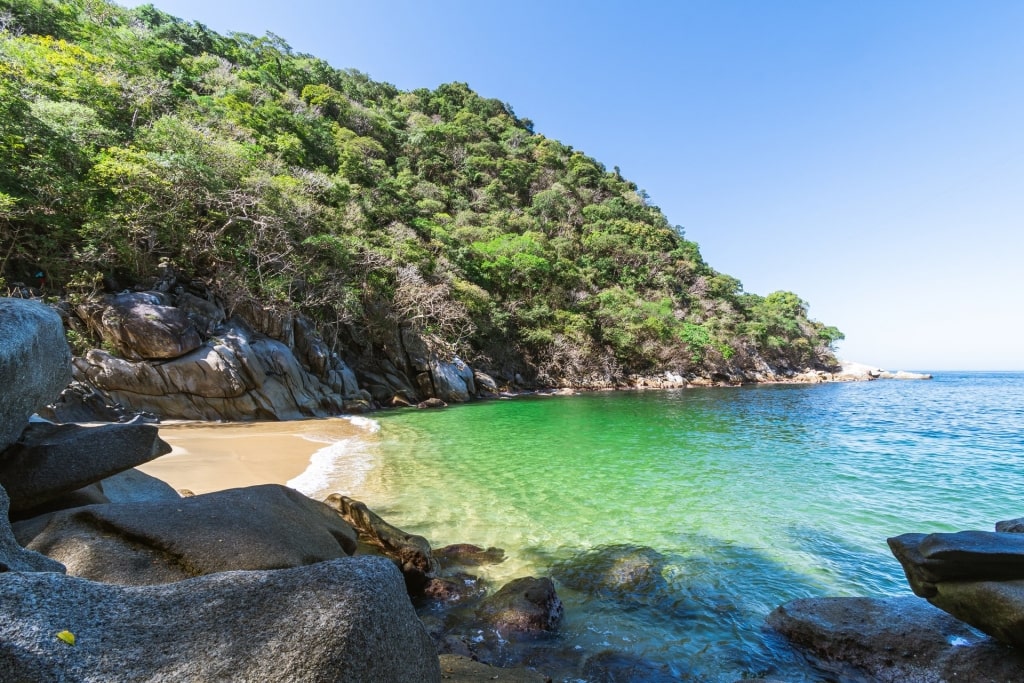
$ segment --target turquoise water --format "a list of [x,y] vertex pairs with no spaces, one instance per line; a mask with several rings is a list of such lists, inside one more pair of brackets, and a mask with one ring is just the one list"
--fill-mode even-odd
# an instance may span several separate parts
[[[812,681],[827,680],[761,626],[772,608],[795,597],[909,594],[900,569],[884,540],[897,533],[989,529],[995,521],[1024,515],[1024,373],[939,373],[934,380],[591,394],[481,402],[440,411],[399,411],[380,414],[373,473],[354,493],[394,524],[427,537],[435,547],[458,541],[505,548],[508,560],[480,571],[494,586],[521,575],[553,575],[567,611],[561,634],[533,645],[526,662],[551,667],[562,680],[581,680],[587,659],[603,651],[645,662],[650,680],[733,680],[762,677]],[[637,585],[604,585],[598,581],[620,555],[653,567]]]

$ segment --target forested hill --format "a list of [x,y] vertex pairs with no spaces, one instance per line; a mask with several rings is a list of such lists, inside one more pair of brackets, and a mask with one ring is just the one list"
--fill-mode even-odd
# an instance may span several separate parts
[[276,35],[221,34],[146,6],[130,10],[99,0],[0,0],[0,274],[8,287],[18,281],[70,299],[149,282],[169,268],[204,286],[229,311],[250,305],[305,314],[357,369],[389,342],[398,326],[415,331],[439,357],[458,354],[478,367],[521,374],[541,384],[596,383],[668,370],[690,376],[729,377],[830,366],[839,330],[808,319],[806,303],[789,291],[760,296],[744,292],[738,279],[717,272],[631,181],[563,142],[547,138],[504,102],[479,96],[463,82],[407,92],[293,50]]

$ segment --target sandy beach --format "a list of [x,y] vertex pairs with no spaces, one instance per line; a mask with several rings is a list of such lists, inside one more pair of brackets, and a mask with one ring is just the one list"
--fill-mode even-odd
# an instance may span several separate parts
[[315,453],[332,444],[356,438],[368,437],[368,431],[346,419],[333,418],[283,422],[233,423],[222,424],[200,423],[173,423],[160,425],[160,436],[172,446],[172,452],[137,468],[162,480],[176,489],[187,489],[197,494],[230,488],[271,483],[285,484],[306,472]]

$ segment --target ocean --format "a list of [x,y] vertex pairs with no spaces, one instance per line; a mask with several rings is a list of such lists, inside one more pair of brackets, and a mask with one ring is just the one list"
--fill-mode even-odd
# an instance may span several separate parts
[[[466,623],[464,637],[509,663],[526,661],[562,680],[585,681],[588,661],[636,662],[637,680],[733,681],[768,677],[790,681],[830,680],[763,626],[765,615],[783,602],[809,596],[889,596],[910,594],[898,562],[889,553],[885,538],[903,533],[988,529],[997,521],[1024,515],[1024,373],[937,372],[933,380],[592,393],[478,402],[438,411],[401,410],[375,414],[363,441],[328,447],[321,456],[320,478],[307,479],[308,494],[340,491],[363,501],[393,524],[426,537],[435,547],[458,542],[504,548],[507,560],[476,571],[491,586],[525,575],[553,577],[567,612],[558,635],[525,643],[495,643]],[[459,631],[457,615],[447,623]]]

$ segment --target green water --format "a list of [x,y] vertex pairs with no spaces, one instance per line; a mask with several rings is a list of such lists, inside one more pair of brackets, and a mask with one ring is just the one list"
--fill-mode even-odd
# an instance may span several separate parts
[[[826,680],[761,625],[767,612],[798,596],[909,594],[884,539],[895,534],[991,527],[996,520],[1024,515],[1018,495],[1024,485],[1024,376],[1009,374],[950,374],[929,382],[894,382],[589,394],[571,397],[540,397],[482,402],[439,411],[402,411],[379,414],[371,472],[354,493],[398,527],[426,536],[435,547],[458,541],[505,548],[509,559],[478,572],[495,586],[520,575],[553,575],[567,611],[561,634],[536,646],[527,663],[553,667],[563,680],[577,680],[588,658],[608,649],[652,664],[651,680],[722,680],[771,676],[792,680]],[[658,559],[658,582],[627,591],[596,590],[578,577],[600,570],[600,557],[609,552],[653,552]]]

